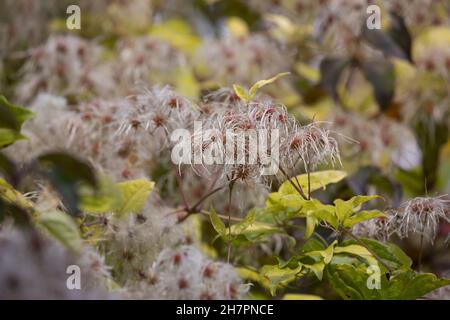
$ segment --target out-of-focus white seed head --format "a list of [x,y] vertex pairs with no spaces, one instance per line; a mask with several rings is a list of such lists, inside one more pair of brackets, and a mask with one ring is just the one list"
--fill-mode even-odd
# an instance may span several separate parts
[[424,237],[431,242],[433,242],[436,236],[440,222],[443,220],[450,222],[450,218],[447,214],[448,212],[447,207],[449,202],[440,197],[418,197],[404,202],[396,213],[394,218],[395,228],[395,232],[399,237],[404,238],[413,233]]

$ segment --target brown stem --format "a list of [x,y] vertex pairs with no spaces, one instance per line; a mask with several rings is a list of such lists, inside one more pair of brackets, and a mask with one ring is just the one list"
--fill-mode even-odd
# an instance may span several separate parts
[[231,238],[231,211],[232,193],[233,189],[235,181],[236,180],[232,180],[229,185],[229,190],[228,209],[228,226],[229,236],[227,254],[227,263],[231,262],[230,261],[231,253],[231,243],[232,245]]
[[307,198],[304,193],[301,187],[300,183],[298,183],[298,185],[295,184],[287,174],[281,166],[279,166],[279,168],[282,173],[287,179],[297,192],[301,195],[303,199],[307,200]]
[[418,260],[418,271],[421,272],[422,272],[422,266],[423,252],[424,238],[424,234],[422,231],[420,238],[420,244]]
[[176,177],[178,185],[178,189],[179,189],[182,196],[183,205],[187,208],[188,206],[188,204],[184,190],[182,186],[181,176],[181,172],[176,171]]
[[209,192],[198,200],[194,205],[189,208],[189,211],[195,211],[205,200],[211,196],[224,188],[226,186],[220,186],[222,187],[218,187]]
[[312,199],[311,198],[311,183],[310,168],[309,161],[307,167],[307,171],[308,187],[308,200]]
[[[243,220],[242,218],[234,217],[231,216],[231,217],[225,215],[217,214],[218,217],[224,220],[228,220],[229,218],[233,221],[237,222],[241,222]],[[201,210],[200,213],[207,216],[210,216],[211,214],[210,212],[205,210]]]

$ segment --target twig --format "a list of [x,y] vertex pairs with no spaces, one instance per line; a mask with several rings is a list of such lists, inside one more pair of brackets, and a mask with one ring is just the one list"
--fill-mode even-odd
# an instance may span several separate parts
[[286,173],[282,167],[280,165],[279,168],[283,175],[287,178],[290,183],[294,188],[303,198],[303,199],[307,200],[307,198],[304,193],[302,189],[300,184],[297,186]]
[[[241,222],[243,220],[242,218],[234,217],[231,216],[229,217],[225,215],[217,214],[218,217],[224,220],[228,220],[230,218],[230,220],[238,222]],[[200,213],[204,215],[209,216],[212,214],[208,211],[206,210],[202,210],[198,213]]]
[[229,186],[228,213],[228,226],[229,236],[227,254],[227,263],[231,262],[230,261],[231,253],[231,211],[232,193],[233,189],[235,181],[236,180],[231,180]]
[[311,198],[311,183],[310,168],[309,159],[308,161],[307,167],[307,171],[308,187],[308,200],[312,199]]
[[420,238],[420,246],[418,260],[418,271],[421,272],[422,270],[422,266],[423,252],[424,238],[424,234],[422,231]]
[[182,198],[183,204],[187,209],[188,205],[188,204],[185,193],[182,186],[181,176],[181,172],[179,172],[177,171],[175,175],[176,175],[176,179],[178,184],[178,187],[180,191]]
[[211,196],[224,188],[226,186],[220,186],[222,187],[218,187],[209,192],[205,195],[200,198],[194,205],[189,208],[189,211],[192,211],[197,209],[205,200]]

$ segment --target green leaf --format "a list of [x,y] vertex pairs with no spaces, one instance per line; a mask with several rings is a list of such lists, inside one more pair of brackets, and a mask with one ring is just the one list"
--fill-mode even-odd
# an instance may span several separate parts
[[10,145],[16,141],[26,139],[26,137],[20,133],[11,129],[1,128],[0,129],[0,148],[6,147]]
[[320,83],[323,88],[335,101],[339,101],[339,98],[337,90],[338,83],[341,76],[345,68],[350,64],[350,60],[346,58],[324,58],[320,64],[320,69],[321,79]]
[[82,186],[80,190],[80,201],[79,205],[81,210],[85,212],[94,213],[100,213],[115,212],[122,204],[122,196],[120,191],[116,185],[107,177],[99,177],[98,184],[98,189],[94,190]]
[[404,300],[412,300],[417,299],[436,289],[450,284],[450,279],[438,279],[434,274],[426,273],[417,273],[412,270],[400,270],[395,272],[389,279],[383,274],[380,275],[380,289],[372,288],[371,290],[368,285],[368,279],[370,275],[365,267],[361,266],[343,265],[333,265],[326,273],[331,285],[340,296],[345,299],[361,299]]
[[274,192],[269,194],[268,198],[266,200],[266,207],[269,208],[273,207],[288,208],[295,212],[301,209],[304,205],[306,200],[301,197],[298,193],[294,194],[283,194],[278,192]]
[[30,119],[33,117],[33,113],[29,110],[23,107],[17,106],[10,103],[4,96],[0,96],[0,128],[7,128],[15,130],[20,131],[22,125],[25,121]]
[[135,180],[127,181],[119,183],[116,185],[118,189],[121,194],[121,204],[115,211],[120,217],[128,213],[140,213],[142,210],[149,195],[153,189],[155,184],[154,182],[144,179],[137,179]]
[[362,63],[362,68],[365,78],[369,81],[373,88],[375,98],[379,106],[381,111],[386,111],[391,104],[395,94],[396,77],[393,63],[388,60],[384,59],[371,59]]
[[242,267],[237,267],[239,268],[235,268],[235,269],[238,274],[240,278],[248,280],[259,283],[261,286],[268,290],[270,289],[269,282],[267,278],[261,277],[259,271],[256,271],[248,268]]
[[319,280],[321,281],[323,277],[323,273],[326,265],[325,264],[323,261],[318,262],[313,264],[302,264],[304,267],[312,271],[318,279]]
[[66,247],[75,251],[79,251],[81,249],[82,243],[78,228],[76,224],[71,217],[63,212],[59,211],[52,211],[44,213],[39,217],[38,221],[39,225],[49,232],[52,236],[62,243]]
[[[411,260],[399,247],[394,244],[390,243],[382,243],[376,240],[372,239],[360,239],[381,259],[389,266],[394,269],[406,268],[410,268],[412,264]],[[353,240],[342,242],[342,246],[346,246],[349,244],[357,244],[357,242]]]
[[347,201],[344,201],[340,199],[336,199],[334,202],[336,210],[336,216],[339,222],[339,223],[343,223],[353,212],[353,207],[351,203]]
[[[330,265],[330,267],[326,269],[326,276],[332,287],[343,299],[348,300],[379,299],[381,298],[380,291],[375,289],[372,290],[368,288],[367,283],[368,277],[370,276],[367,272],[367,267],[360,266],[356,267],[351,265],[342,264],[338,265]],[[385,281],[381,284],[382,288],[386,286],[386,280],[382,275],[380,281]]]
[[343,224],[344,228],[349,228],[360,222],[376,218],[386,217],[383,213],[378,210],[364,210],[359,212],[358,212],[353,215],[345,220]]
[[[263,223],[261,222],[255,221],[243,230],[241,234],[245,236],[245,238],[252,242],[256,242],[260,240],[263,240],[265,236],[266,237],[275,233],[284,233],[283,229],[279,228],[267,223]],[[233,233],[233,227],[232,229],[232,235]]]
[[0,198],[1,198],[9,203],[17,205],[19,207],[26,209],[31,209],[33,206],[31,202],[21,193],[15,189],[7,182],[3,179],[0,178]]
[[[334,201],[336,208],[336,216],[338,217],[339,223],[344,226],[348,225],[352,225],[353,222],[357,223],[359,218],[365,220],[366,215],[369,219],[372,215],[376,216],[376,214],[369,211],[362,212],[360,216],[358,214],[353,214],[354,212],[359,210],[362,204],[371,200],[376,199],[381,197],[377,195],[360,195],[351,198],[350,200],[345,201],[338,199]],[[348,218],[351,221],[347,222]]]
[[310,212],[306,217],[306,228],[305,237],[303,238],[308,239],[314,232],[315,228],[318,223],[318,221],[316,217],[314,217]]
[[325,249],[324,244],[320,241],[316,239],[312,238],[311,238],[302,246],[301,251],[304,253],[314,251],[320,251]]
[[0,173],[4,176],[7,181],[13,185],[17,185],[19,179],[19,171],[17,167],[14,162],[10,160],[7,156],[2,153],[0,153]]
[[357,210],[359,209],[361,205],[369,201],[376,199],[381,199],[383,198],[378,195],[360,195],[352,197],[350,200],[346,201],[349,203],[350,203],[353,208]]
[[429,273],[417,273],[411,270],[406,271],[401,271],[395,274],[390,280],[390,286],[386,293],[382,294],[384,299],[391,299],[414,300],[420,298],[434,290],[444,286],[450,285],[450,279],[439,279],[436,275]]
[[409,48],[409,52],[406,52],[407,48],[404,43],[397,43],[400,37],[406,37],[410,36],[406,28],[402,31],[406,31],[401,35],[402,30],[400,30],[399,25],[400,20],[397,21],[393,20],[392,30],[385,33],[378,29],[369,29],[363,26],[362,33],[363,39],[373,47],[381,51],[387,55],[406,60],[410,61],[411,52],[411,48]]
[[280,73],[273,77],[269,79],[265,80],[261,80],[257,82],[250,88],[248,97],[250,101],[254,96],[255,96],[258,90],[265,86],[274,82],[280,78],[286,76],[290,74],[290,72],[283,72],[285,73]]
[[89,164],[74,156],[63,152],[52,152],[41,155],[37,159],[37,161],[41,175],[45,177],[52,185],[61,197],[63,203],[69,213],[73,215],[79,214],[79,209],[78,205],[79,197],[79,187],[84,184],[95,189],[97,186],[97,182],[95,173],[93,169]]
[[322,279],[325,266],[330,263],[333,257],[335,245],[337,244],[337,241],[333,241],[326,249],[317,251],[312,251],[305,253],[305,256],[315,259],[315,263],[308,263],[300,262],[304,267],[312,271],[320,281]]
[[16,224],[22,226],[31,226],[31,220],[32,216],[29,214],[32,212],[33,208],[32,204],[21,193],[15,189],[3,179],[0,178],[0,223],[4,221],[5,217],[11,217]]
[[242,221],[231,226],[231,234],[234,235],[239,235],[243,233],[248,227],[254,223],[255,218],[256,214],[256,210],[250,210]]
[[358,256],[361,257],[367,261],[368,265],[373,265],[377,266],[379,265],[377,259],[364,247],[363,246],[354,244],[355,245],[340,246],[335,248],[334,250],[335,254],[345,253]]
[[[336,183],[342,180],[347,176],[347,172],[336,170],[324,170],[310,173],[310,191],[312,192],[321,189],[325,189],[326,186],[333,183]],[[308,174],[302,174],[290,179],[293,183],[297,185],[299,183],[303,191],[306,192],[308,191]],[[285,181],[280,187],[278,192],[282,194],[298,194],[298,193],[289,181]]]
[[256,242],[271,234],[278,233],[285,233],[282,229],[275,226],[269,223],[255,221],[257,214],[260,214],[261,209],[255,208],[249,211],[244,219],[228,228],[217,214],[215,210],[211,208],[210,215],[211,223],[218,234],[226,241],[233,240],[235,245],[251,242]]
[[149,34],[154,37],[162,39],[170,44],[177,49],[192,55],[195,54],[198,47],[201,43],[201,39],[195,34],[189,24],[184,21],[180,19],[170,19],[163,22],[156,24],[152,25]]
[[391,24],[388,32],[390,36],[399,47],[401,48],[409,62],[413,62],[412,57],[412,37],[407,27],[403,18],[394,12],[392,11],[390,14],[391,20]]
[[322,259],[325,264],[331,263],[330,262],[333,256],[335,246],[337,243],[337,241],[335,239],[326,249],[322,250],[312,251],[305,253],[305,255],[313,258],[317,258]]
[[[306,214],[306,217],[313,217],[316,219],[321,220],[327,223],[334,228],[337,228],[339,224],[338,218],[336,214],[336,210],[335,206],[322,204],[319,200],[315,199],[305,200],[302,207],[301,213]],[[298,215],[302,217],[302,214]]]
[[217,214],[214,208],[211,208],[210,213],[210,217],[211,223],[213,227],[220,236],[224,238],[227,238],[228,236],[227,228],[221,219]]
[[23,124],[25,121],[33,117],[33,113],[27,109],[22,107],[16,106],[10,103],[4,96],[0,96],[0,148],[6,147],[14,142],[26,138],[20,132]]
[[285,286],[291,282],[297,279],[302,268],[300,264],[296,269],[285,268],[281,268],[277,265],[266,265],[261,268],[259,272],[261,277],[268,280],[268,284],[270,293],[274,296],[279,289]]
[[250,99],[246,91],[242,86],[235,84],[234,83],[233,88],[237,96],[242,100],[248,102]]

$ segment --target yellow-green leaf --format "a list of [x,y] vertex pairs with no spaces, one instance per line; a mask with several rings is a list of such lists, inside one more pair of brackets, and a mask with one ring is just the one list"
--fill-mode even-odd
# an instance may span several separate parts
[[129,213],[138,213],[142,210],[145,203],[149,195],[153,189],[155,184],[154,182],[144,179],[139,179],[118,183],[117,187],[121,194],[121,205],[114,211],[120,216]]
[[290,74],[290,72],[283,72],[285,73],[280,73],[273,77],[269,79],[265,80],[261,80],[257,82],[250,88],[248,98],[250,100],[255,96],[258,90],[264,86],[265,86],[274,82],[280,78],[286,76]]
[[248,102],[250,99],[246,91],[242,86],[235,84],[234,83],[233,88],[237,96],[242,100]]
[[100,213],[113,212],[122,205],[121,197],[121,193],[114,183],[107,177],[99,177],[98,182],[99,185],[96,191],[89,188],[81,188],[80,193],[80,201],[79,205],[81,210],[91,213]]
[[310,213],[308,213],[306,217],[306,226],[305,239],[308,239],[313,233],[318,222],[318,220]]
[[358,212],[346,219],[345,219],[343,224],[345,228],[349,228],[356,224],[361,222],[364,221],[375,218],[386,217],[383,213],[378,210],[365,210]]
[[342,253],[346,253],[362,257],[363,258],[367,261],[369,265],[378,265],[378,262],[376,258],[374,258],[372,254],[364,247],[360,245],[349,245],[347,246],[339,247],[335,247],[334,249],[334,253],[337,254]]
[[358,210],[362,204],[371,200],[378,199],[382,199],[382,197],[378,195],[359,195],[353,197],[349,200],[347,202],[351,204],[351,205],[354,209]]
[[303,264],[303,266],[312,271],[320,281],[323,277],[323,272],[325,267],[325,263],[323,261],[319,261],[319,262],[312,264]]
[[341,200],[342,199],[336,199],[334,202],[336,210],[336,215],[338,219],[339,222],[341,223],[350,216],[353,212],[353,208],[351,204],[349,202]]
[[234,235],[239,235],[241,234],[254,223],[256,212],[255,210],[250,210],[244,219],[238,223],[231,226],[231,234]]
[[228,30],[230,31],[230,33],[237,37],[243,37],[247,35],[248,33],[248,27],[245,21],[237,16],[233,16],[228,18],[226,22]]
[[[310,191],[312,192],[322,188],[324,189],[328,184],[335,183],[339,182],[347,176],[347,172],[336,170],[327,170],[323,171],[312,172],[310,175]],[[292,182],[297,185],[299,182],[303,191],[307,194],[308,188],[308,174],[301,174],[295,178],[291,178]],[[285,181],[279,189],[279,193],[284,194],[298,194],[298,193],[289,181]]]
[[282,287],[295,280],[299,274],[302,268],[301,264],[296,269],[285,268],[281,268],[277,265],[265,265],[260,269],[260,273],[261,277],[267,279],[271,295],[275,295],[277,290]]
[[196,51],[201,42],[200,38],[196,35],[194,33],[191,27],[185,21],[178,19],[171,19],[159,24],[154,24],[151,29],[149,33],[153,36],[160,38],[167,41],[172,45],[178,49],[183,51],[189,54],[195,54]]
[[32,208],[32,205],[27,198],[24,197],[20,192],[15,189],[7,182],[3,179],[0,178],[0,196],[2,199],[7,201],[20,207],[25,209]]
[[211,208],[210,213],[210,219],[213,227],[220,236],[225,237],[226,237],[227,233],[227,229],[225,225],[218,215],[217,214],[214,208]]

